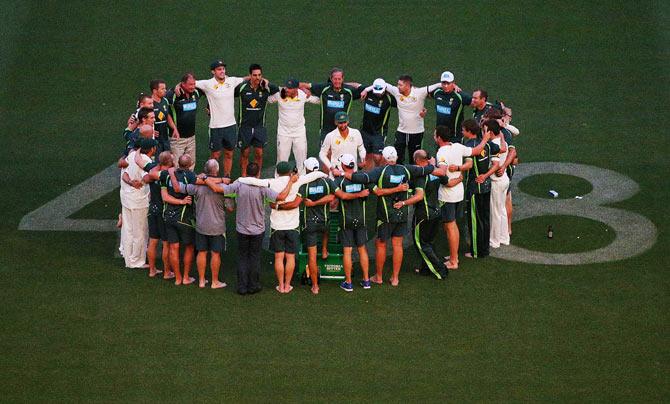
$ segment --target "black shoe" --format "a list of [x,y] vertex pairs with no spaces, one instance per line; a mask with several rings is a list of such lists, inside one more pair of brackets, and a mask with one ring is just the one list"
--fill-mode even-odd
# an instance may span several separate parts
[[448,277],[448,271],[446,268],[438,271],[443,281],[444,280]]
[[240,295],[244,295],[249,294],[249,292],[245,290],[239,290],[236,292]]
[[246,293],[250,294],[254,294],[259,293],[262,289],[262,287],[258,286],[260,287],[253,288],[251,289]]

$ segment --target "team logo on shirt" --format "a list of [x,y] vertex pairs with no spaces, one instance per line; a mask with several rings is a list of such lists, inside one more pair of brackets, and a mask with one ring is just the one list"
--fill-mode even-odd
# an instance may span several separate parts
[[360,184],[350,184],[345,186],[345,192],[350,193],[360,192],[362,189],[362,185]]
[[251,107],[254,108],[258,105],[258,101],[256,99],[252,99],[249,104],[250,104]]
[[159,120],[163,120],[165,116],[163,112],[161,112],[163,111],[159,112],[158,117]]

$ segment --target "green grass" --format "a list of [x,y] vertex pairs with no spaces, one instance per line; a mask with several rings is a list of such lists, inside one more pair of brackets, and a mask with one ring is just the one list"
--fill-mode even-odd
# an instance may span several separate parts
[[556,198],[561,199],[569,199],[578,196],[582,196],[592,191],[593,188],[590,182],[582,178],[569,175],[559,174],[546,174],[542,175],[536,175],[525,178],[518,183],[519,189],[528,194],[539,197],[548,198],[554,197],[548,193],[552,190],[558,192]]
[[[3,401],[612,401],[657,402],[670,400],[669,297],[667,148],[663,125],[670,79],[669,5],[662,2],[514,2],[509,4],[460,2],[247,2],[240,6],[195,2],[163,2],[160,6],[125,3],[6,1],[0,29],[0,128],[7,161],[2,164],[4,219],[0,224],[0,274],[3,279],[0,340]],[[122,149],[121,132],[138,91],[145,91],[149,80],[159,76],[174,84],[186,69],[207,78],[210,60],[222,56],[232,74],[243,75],[248,64],[258,61],[273,82],[293,75],[302,80],[323,81],[332,65],[343,66],[347,79],[369,83],[378,75],[390,80],[408,71],[419,85],[436,81],[440,72],[449,68],[466,91],[481,85],[514,108],[514,122],[523,132],[515,141],[522,162],[561,161],[593,165],[623,173],[640,184],[640,193],[614,206],[639,213],[652,220],[660,232],[655,247],[639,256],[619,262],[567,267],[524,264],[490,258],[475,262],[464,259],[445,283],[412,275],[416,254],[407,250],[400,288],[383,287],[346,294],[329,282],[317,298],[301,287],[288,297],[274,293],[270,256],[264,252],[263,293],[243,298],[231,292],[179,288],[123,267],[113,255],[118,236],[113,233],[29,232],[16,230],[23,216],[113,163]],[[600,246],[612,239],[603,224],[565,216],[516,222],[513,243],[533,250],[570,253]],[[542,197],[554,183],[562,197],[589,191],[579,179],[553,175],[527,179],[524,190]],[[117,190],[72,215],[79,218],[115,218],[118,211]],[[237,250],[235,237],[231,237],[224,265],[224,280],[233,284]],[[206,119],[202,113],[198,123],[198,165],[206,158]],[[317,133],[318,110],[307,106],[308,135],[313,139]],[[276,110],[270,106],[267,116],[270,139],[275,137]],[[357,128],[362,114],[360,104],[354,104],[352,123]],[[553,221],[555,240],[546,241],[546,222]],[[434,128],[434,114],[428,101],[427,130]],[[265,164],[274,164],[274,148],[270,145]],[[447,252],[444,237],[439,237],[437,250]]]

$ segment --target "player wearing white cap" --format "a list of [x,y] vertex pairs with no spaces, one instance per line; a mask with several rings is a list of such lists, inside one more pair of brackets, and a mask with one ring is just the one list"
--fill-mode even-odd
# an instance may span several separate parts
[[268,98],[268,103],[278,103],[277,150],[277,161],[288,161],[292,150],[294,155],[299,173],[304,174],[304,162],[307,157],[307,142],[304,113],[304,107],[305,103],[319,104],[319,98],[314,96],[308,96],[305,92],[298,88],[299,82],[295,79],[289,78],[280,92],[273,95]]
[[339,162],[339,158],[344,154],[358,155],[361,162],[356,164],[355,169],[365,167],[366,151],[363,142],[362,136],[359,130],[348,127],[349,120],[348,116],[345,112],[341,111],[335,114],[335,121],[337,128],[327,134],[322,144],[319,157],[326,169],[331,173],[331,177],[340,175]]
[[371,168],[382,163],[382,150],[385,144],[388,129],[391,107],[397,107],[396,99],[386,91],[386,83],[381,77],[373,81],[372,90],[367,96],[364,101],[364,110],[362,124],[360,129],[367,154],[367,158],[366,167]]
[[[335,199],[335,187],[332,181],[328,178],[319,178],[304,184],[299,188],[299,193],[302,197],[303,205],[300,216],[301,228],[301,233],[303,240],[303,245],[307,247],[309,275],[312,283],[311,291],[315,294],[319,294],[317,258],[317,243],[320,238],[322,242],[322,259],[327,258],[328,254],[327,246],[330,215],[330,211],[328,204]],[[311,173],[319,170],[320,165],[318,159],[311,157],[305,160],[305,168],[307,172]]]
[[[427,96],[436,89],[440,87],[439,83],[424,87],[414,87],[412,84],[412,77],[408,75],[402,75],[398,78],[397,87],[386,82],[386,90],[395,97],[397,103],[399,123],[396,133],[394,146],[398,153],[398,163],[402,165],[406,149],[408,154],[408,161],[411,161],[414,152],[421,148],[424,130],[424,119],[426,112],[424,105]],[[372,86],[365,89],[362,96],[366,96],[368,91],[372,90]]]
[[460,90],[456,84],[454,75],[450,71],[446,71],[441,74],[440,78],[441,86],[428,95],[435,100],[436,126],[447,126],[451,130],[453,135],[452,142],[461,142],[461,127],[464,116],[464,108],[472,104],[472,96],[469,94]]

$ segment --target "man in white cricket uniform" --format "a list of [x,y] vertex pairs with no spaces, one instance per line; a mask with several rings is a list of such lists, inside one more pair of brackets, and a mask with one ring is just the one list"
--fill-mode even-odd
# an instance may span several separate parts
[[[270,216],[271,237],[270,246],[275,256],[274,263],[278,284],[276,288],[280,293],[289,293],[292,289],[290,284],[295,267],[295,255],[299,252],[300,227],[300,214],[299,207],[302,201],[299,190],[302,185],[327,176],[322,171],[314,171],[308,174],[300,176],[292,186],[284,202],[280,204],[274,204]],[[238,179],[241,183],[259,186],[266,186],[278,192],[282,191],[291,179],[291,175],[297,171],[293,162],[281,161],[276,164],[277,177],[273,179],[260,179],[247,177]]]
[[286,82],[284,87],[277,93],[267,98],[269,103],[277,103],[278,107],[277,150],[277,162],[284,161],[288,161],[292,150],[297,165],[298,171],[301,175],[305,173],[304,162],[307,157],[307,153],[308,149],[305,124],[304,111],[305,103],[319,104],[319,98],[314,96],[309,96],[303,91],[298,88],[299,83],[297,79],[289,78]]
[[340,175],[341,168],[339,164],[340,157],[345,154],[358,155],[360,159],[360,163],[355,164],[354,171],[365,166],[366,152],[360,130],[348,127],[349,119],[347,113],[342,111],[336,113],[335,117],[336,129],[328,133],[324,139],[319,155],[319,157],[325,167],[330,172],[331,177]]
[[[498,248],[501,244],[509,246],[510,240],[508,229],[508,222],[506,204],[507,191],[509,187],[510,181],[505,169],[499,169],[491,178],[490,225],[490,234],[489,245],[493,248]],[[502,129],[491,141],[500,147],[500,151],[498,157],[502,165],[506,161],[508,153],[508,146]]]
[[243,82],[245,78],[226,76],[226,64],[221,60],[216,60],[211,64],[212,78],[207,80],[196,80],[196,87],[204,93],[207,97],[210,112],[209,135],[210,158],[219,160],[222,149],[224,154],[223,165],[223,175],[229,178],[231,173],[233,152],[237,144],[237,133],[234,103],[234,93],[235,87]]
[[446,264],[447,269],[454,270],[458,268],[458,250],[460,234],[455,220],[462,215],[462,202],[464,198],[464,188],[461,181],[450,187],[446,186],[449,181],[460,177],[462,180],[461,172],[468,171],[472,163],[470,159],[465,165],[462,158],[480,154],[489,138],[484,135],[480,144],[473,148],[465,146],[459,143],[451,143],[452,136],[450,128],[443,126],[439,126],[435,128],[434,139],[439,148],[436,157],[436,165],[448,165],[448,172],[441,180],[442,184],[438,192],[438,199],[441,204],[441,212],[444,229],[448,239],[450,254],[449,260]]
[[121,179],[120,198],[122,206],[122,216],[123,222],[121,238],[125,266],[129,268],[146,268],[146,255],[148,239],[148,230],[149,186],[143,182],[144,172],[143,168],[138,165],[135,160],[136,153],[142,153],[141,158],[144,166],[152,161],[151,157],[155,151],[157,144],[157,140],[144,138],[139,140],[141,149],[131,151],[126,159],[128,166],[121,171]]
[[[397,164],[402,164],[404,160],[405,150],[407,150],[408,159],[411,163],[415,151],[421,148],[424,131],[424,117],[426,113],[424,106],[426,97],[436,89],[440,87],[440,83],[418,88],[412,85],[412,77],[408,75],[403,75],[398,78],[397,87],[386,82],[386,89],[388,93],[395,97],[397,103],[399,123],[396,133],[396,137],[394,146],[398,153],[398,159]],[[367,95],[368,91],[372,90],[372,85],[365,90],[364,95]]]

